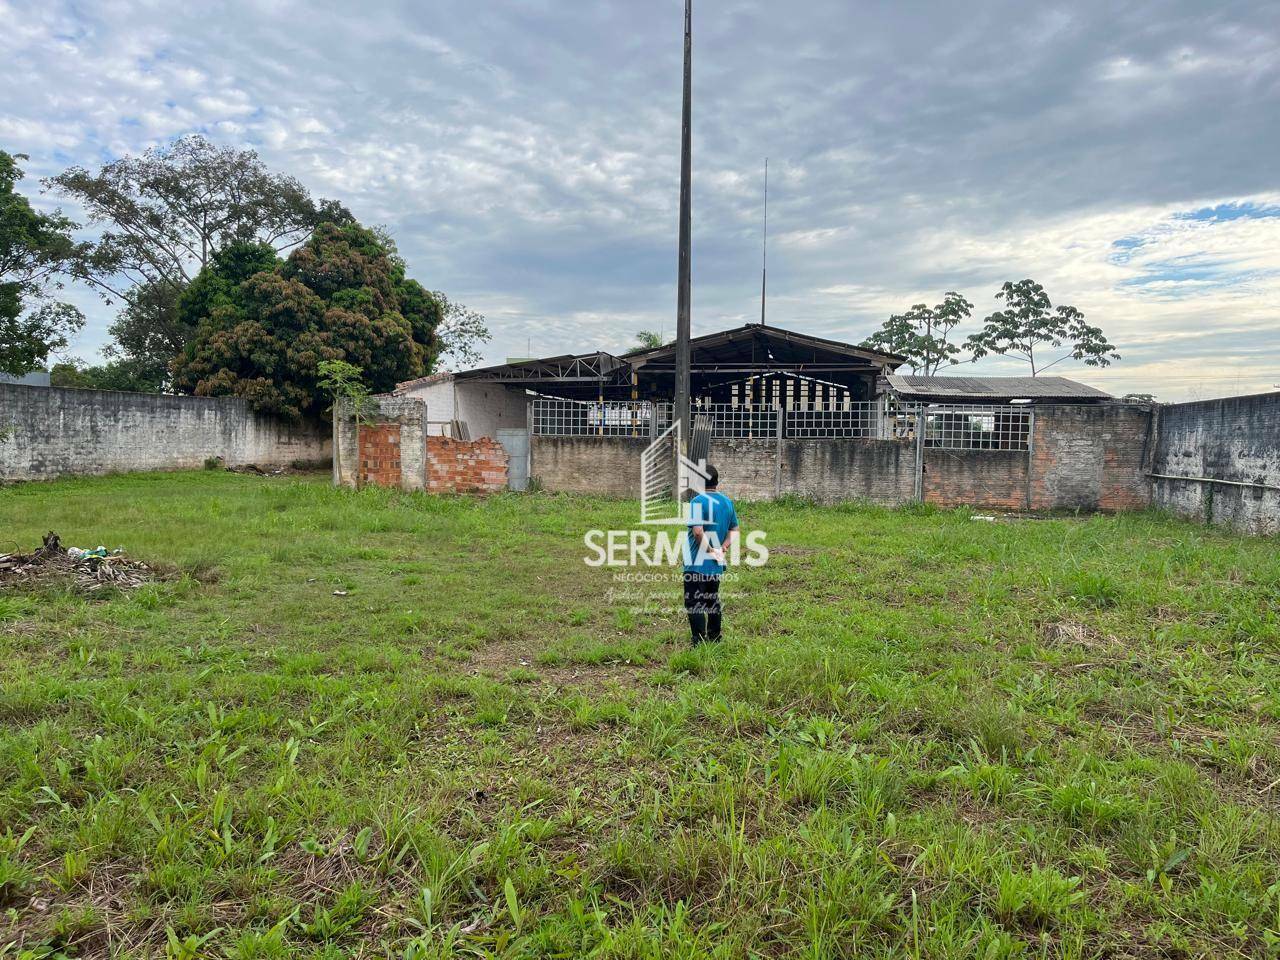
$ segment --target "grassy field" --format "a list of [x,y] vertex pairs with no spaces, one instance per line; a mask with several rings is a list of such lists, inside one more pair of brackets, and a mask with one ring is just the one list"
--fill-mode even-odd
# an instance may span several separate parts
[[120,546],[168,571],[165,582],[90,600],[63,589],[0,594],[0,956],[343,957],[1093,957],[1266,956],[1280,951],[1280,558],[1275,540],[1248,540],[1155,516],[979,523],[964,513],[778,503],[742,506],[743,527],[767,531],[772,560],[734,583],[725,643],[692,651],[673,612],[634,612],[610,595],[612,572],[583,565],[585,529],[632,526],[634,504],[538,495],[480,500],[332,489],[319,478],[261,478],[212,472],[80,480],[0,488],[0,535],[29,549],[51,528],[68,544]]

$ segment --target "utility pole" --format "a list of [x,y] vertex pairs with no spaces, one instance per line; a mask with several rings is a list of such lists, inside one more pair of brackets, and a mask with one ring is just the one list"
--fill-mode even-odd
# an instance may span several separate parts
[[675,388],[674,393],[674,418],[680,425],[680,434],[686,441],[690,434],[690,397],[691,381],[690,364],[691,262],[691,69],[692,47],[692,0],[685,0],[681,176],[679,220],[678,285]]
[[761,326],[765,325],[766,317],[767,267],[767,222],[768,200],[768,159],[766,156],[764,170],[764,208],[762,242],[762,281],[761,304]]

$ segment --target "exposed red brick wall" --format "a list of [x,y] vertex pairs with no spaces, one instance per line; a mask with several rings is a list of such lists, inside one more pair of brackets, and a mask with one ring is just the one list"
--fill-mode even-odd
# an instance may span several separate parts
[[947,507],[965,505],[981,508],[1018,511],[1026,509],[1028,455],[1026,451],[986,450],[969,450],[945,448],[926,448],[923,487],[925,501]]
[[399,487],[402,481],[401,462],[401,425],[394,423],[360,425],[358,432],[359,472],[362,483],[390,487]]
[[433,493],[489,493],[505,490],[508,479],[508,455],[496,440],[486,437],[471,441],[456,440],[448,437],[428,436],[426,440],[427,478],[427,491]]
[[1150,487],[1144,465],[1148,458],[1150,412],[1142,407],[1107,405],[1090,406],[1049,406],[1037,408],[1033,455],[1032,507],[1039,510],[1070,509],[1116,511],[1147,508],[1150,501]]

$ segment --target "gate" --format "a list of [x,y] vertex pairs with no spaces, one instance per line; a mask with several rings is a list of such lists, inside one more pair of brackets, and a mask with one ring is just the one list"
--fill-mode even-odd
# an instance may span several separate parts
[[496,439],[508,455],[508,488],[514,491],[524,491],[528,489],[529,473],[529,436],[527,427],[499,429],[496,432]]

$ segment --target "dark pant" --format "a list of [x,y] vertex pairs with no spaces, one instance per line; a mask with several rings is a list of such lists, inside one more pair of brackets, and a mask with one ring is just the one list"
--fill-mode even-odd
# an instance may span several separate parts
[[690,626],[693,644],[697,644],[706,641],[717,641],[721,640],[722,610],[719,593],[720,576],[684,572],[684,603]]

